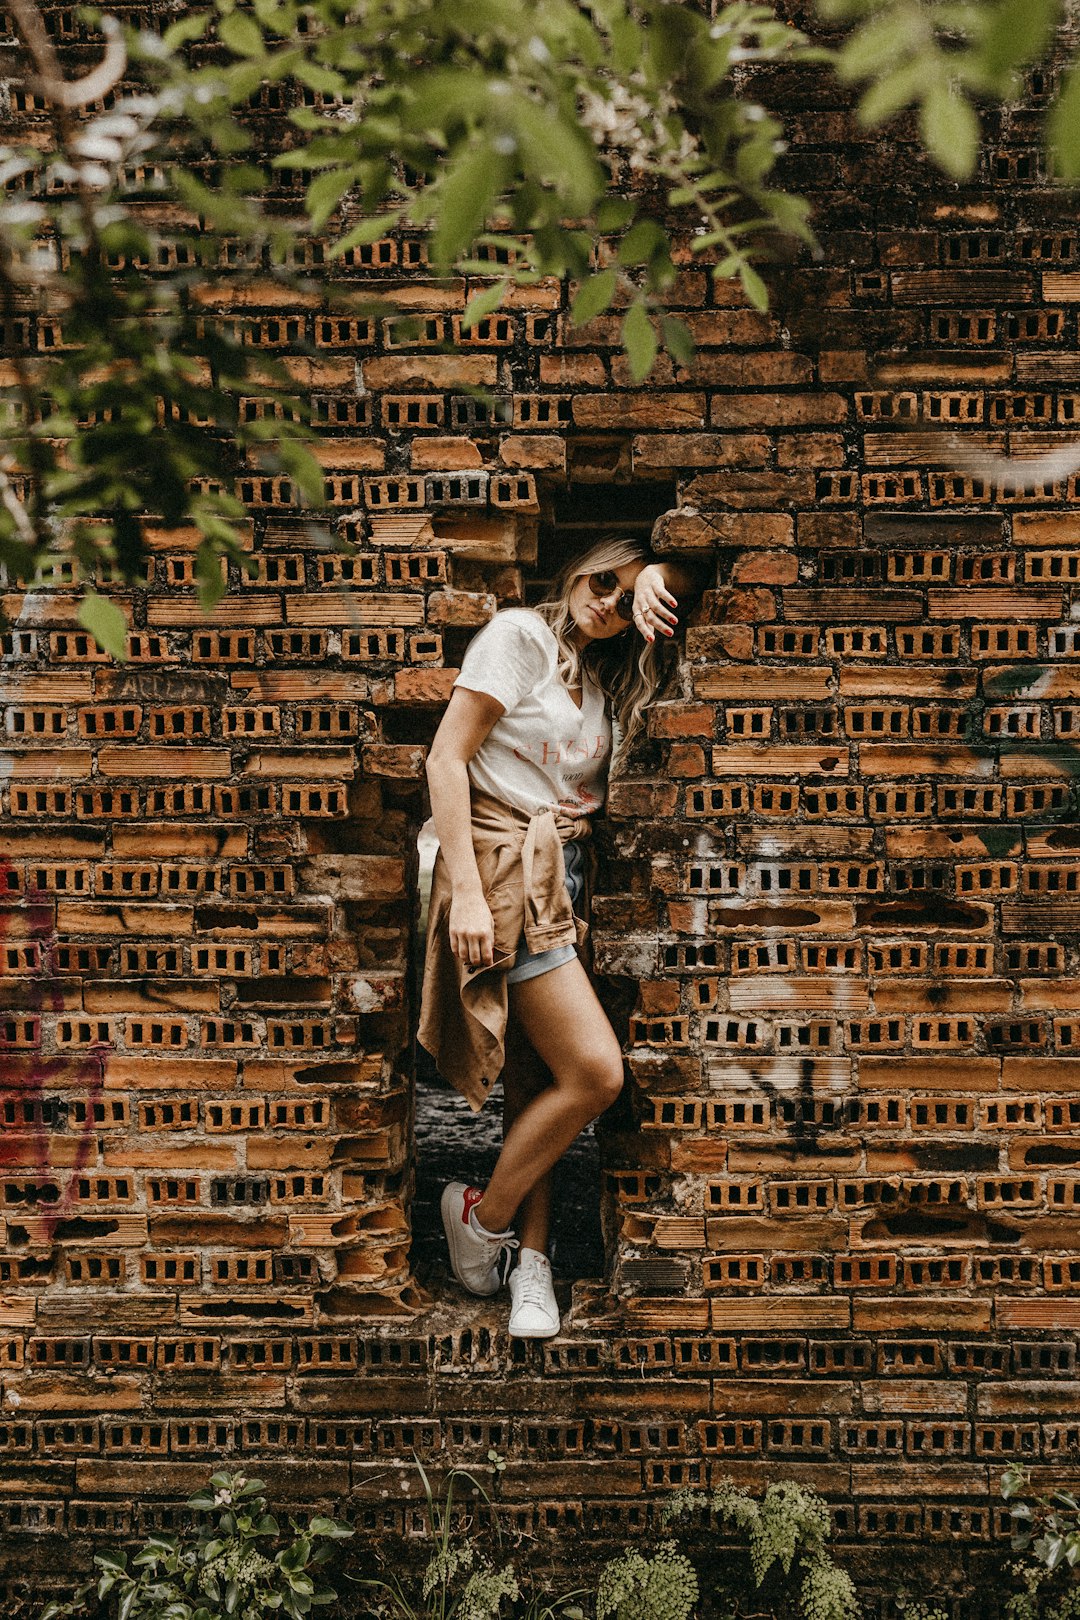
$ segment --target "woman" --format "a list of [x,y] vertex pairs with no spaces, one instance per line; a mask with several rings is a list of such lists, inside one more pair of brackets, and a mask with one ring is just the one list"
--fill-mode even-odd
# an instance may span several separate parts
[[[434,874],[419,1038],[446,1077],[478,1110],[501,1071],[504,1085],[504,1145],[486,1189],[450,1183],[441,1200],[453,1274],[472,1293],[490,1296],[500,1287],[500,1260],[519,1244],[510,1226],[519,1217],[521,1253],[510,1278],[512,1337],[553,1337],[560,1325],[547,1255],[553,1166],[584,1127],[616,1100],[623,1083],[622,1052],[575,947],[587,930],[573,913],[583,894],[590,818],[603,804],[610,765],[619,766],[644,723],[644,710],[658,689],[661,672],[657,635],[671,637],[677,623],[675,594],[690,582],[678,565],[657,561],[639,540],[611,538],[562,571],[553,598],[534,609],[502,610],[471,642],[427,760],[431,805],[440,851]],[[612,721],[618,738],[612,761]]]

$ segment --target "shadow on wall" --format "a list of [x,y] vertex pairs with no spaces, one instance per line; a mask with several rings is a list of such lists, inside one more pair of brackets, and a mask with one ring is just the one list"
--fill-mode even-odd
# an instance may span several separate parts
[[[484,1110],[478,1116],[442,1079],[428,1054],[416,1045],[416,1185],[412,1208],[414,1273],[422,1285],[438,1290],[448,1277],[445,1246],[439,1211],[439,1199],[445,1182],[456,1179],[483,1184],[495,1163],[501,1140],[501,1088],[497,1087]],[[557,1169],[552,1255],[555,1274],[567,1280],[602,1276],[605,1267],[600,1218],[600,1164],[598,1147],[591,1127],[573,1145]],[[418,837],[420,910],[419,947],[421,965],[434,861],[438,845],[430,819],[422,828]]]

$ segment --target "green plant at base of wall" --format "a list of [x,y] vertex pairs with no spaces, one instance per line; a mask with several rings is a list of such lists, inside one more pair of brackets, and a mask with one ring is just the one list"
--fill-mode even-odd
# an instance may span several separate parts
[[[853,1580],[834,1560],[826,1547],[831,1531],[828,1509],[821,1497],[792,1481],[779,1481],[769,1486],[760,1502],[726,1479],[711,1492],[683,1491],[676,1493],[661,1515],[664,1523],[675,1524],[701,1512],[736,1530],[747,1541],[753,1590],[760,1589],[771,1574],[784,1577],[775,1597],[769,1596],[774,1609],[799,1612],[806,1620],[850,1620],[859,1612]],[[713,1594],[716,1605],[738,1612],[737,1586],[727,1570],[715,1580]]]
[[699,1584],[693,1565],[678,1550],[675,1541],[667,1541],[650,1557],[631,1549],[606,1564],[600,1576],[596,1606],[596,1620],[607,1620],[610,1615],[618,1620],[688,1620],[699,1597]]
[[1080,1500],[1071,1492],[1059,1489],[1048,1494],[1033,1493],[1030,1473],[1020,1465],[1007,1468],[1001,1480],[1001,1495],[1009,1504],[1014,1525],[1013,1550],[1028,1555],[1013,1566],[1023,1585],[1006,1606],[1006,1620],[1076,1620],[1080,1614],[1080,1583],[1075,1572],[1080,1560]]
[[902,1620],[950,1620],[950,1614],[947,1605],[927,1599],[911,1599],[905,1590],[895,1597],[895,1606]]
[[[370,1606],[373,1613],[401,1620],[495,1620],[505,1600],[516,1600],[522,1595],[512,1563],[497,1568],[480,1552],[472,1536],[473,1520],[461,1511],[460,1494],[465,1485],[487,1504],[491,1499],[483,1485],[469,1471],[455,1468],[447,1474],[442,1497],[437,1499],[430,1478],[422,1465],[416,1462],[426,1501],[425,1534],[433,1548],[419,1582],[419,1591],[393,1570],[387,1579],[366,1579],[359,1583],[377,1596]],[[493,1458],[492,1467],[498,1473],[501,1459]]]
[[52,1602],[43,1610],[39,1620],[69,1620],[88,1613],[90,1597],[109,1602],[116,1620],[216,1620],[225,1615],[240,1620],[263,1620],[270,1615],[300,1620],[315,1608],[336,1602],[339,1593],[314,1578],[333,1554],[333,1544],[353,1536],[353,1529],[326,1517],[311,1517],[305,1526],[292,1522],[292,1537],[284,1546],[280,1523],[268,1512],[262,1481],[220,1472],[187,1502],[197,1517],[193,1527],[176,1535],[151,1535],[136,1553],[108,1552],[94,1556],[100,1577],[82,1587],[68,1603]]
[[1010,1598],[1005,1608],[1005,1620],[1076,1620],[1080,1613],[1080,1585],[1074,1585],[1062,1594],[1052,1572],[1037,1563],[1018,1567],[1024,1588]]

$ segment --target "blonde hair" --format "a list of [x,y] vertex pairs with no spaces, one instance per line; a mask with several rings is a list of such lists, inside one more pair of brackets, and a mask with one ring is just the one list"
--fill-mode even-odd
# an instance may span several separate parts
[[578,579],[595,572],[613,571],[629,563],[654,560],[646,542],[629,537],[609,536],[563,567],[555,579],[552,597],[534,608],[550,627],[558,645],[558,675],[569,688],[580,684],[583,668],[608,696],[620,735],[612,763],[613,773],[624,768],[632,745],[643,730],[645,711],[666,678],[663,654],[659,641],[650,643],[635,634],[631,625],[624,634],[606,640],[591,642],[579,650],[572,638],[576,627],[569,610],[570,595]]

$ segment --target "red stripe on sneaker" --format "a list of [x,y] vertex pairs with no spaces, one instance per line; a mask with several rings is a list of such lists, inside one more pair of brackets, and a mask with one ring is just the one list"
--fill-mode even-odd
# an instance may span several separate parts
[[472,1209],[481,1201],[484,1195],[484,1190],[472,1186],[465,1188],[463,1195],[462,1214],[462,1223],[469,1227]]

